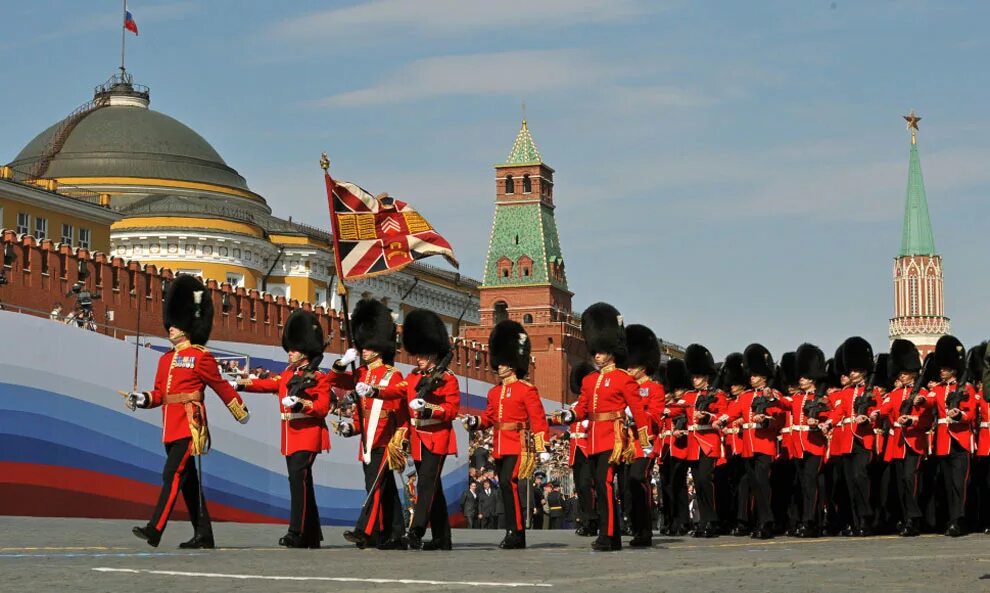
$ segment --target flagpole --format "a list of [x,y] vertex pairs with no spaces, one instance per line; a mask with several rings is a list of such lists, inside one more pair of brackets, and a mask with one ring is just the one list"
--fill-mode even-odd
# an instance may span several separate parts
[[126,20],[127,6],[127,0],[123,0],[123,8],[122,19],[120,23],[121,29],[121,61],[120,68],[122,75],[125,73],[125,37],[126,30],[124,24]]

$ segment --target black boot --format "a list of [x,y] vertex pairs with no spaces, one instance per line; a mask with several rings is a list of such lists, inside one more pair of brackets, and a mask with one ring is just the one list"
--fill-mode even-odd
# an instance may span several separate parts
[[730,535],[738,537],[743,537],[751,534],[752,530],[744,523],[740,522],[730,531]]
[[621,550],[621,541],[614,540],[600,536],[592,543],[592,549],[598,551],[616,551]]
[[440,538],[435,538],[422,544],[422,550],[427,551],[434,551],[439,550],[448,551],[452,550],[452,543],[450,539],[445,537]]
[[499,545],[499,548],[504,549],[525,549],[526,547],[525,533],[519,532],[508,532],[505,537]]
[[368,544],[368,539],[365,533],[357,530],[345,530],[343,534],[344,539],[355,544],[357,548],[364,549]]
[[645,531],[633,537],[633,539],[628,542],[629,547],[646,548],[652,547],[652,531]]
[[319,548],[320,546],[319,541],[310,541],[302,537],[302,535],[294,533],[290,531],[280,538],[278,542],[279,545],[284,547],[301,549],[302,548]]
[[179,544],[179,548],[186,549],[215,549],[215,544],[214,539],[212,534],[203,535],[195,534],[192,539]]
[[898,534],[903,537],[912,537],[920,535],[920,531],[918,525],[918,521],[914,519],[903,522],[905,523],[903,527]]
[[946,536],[951,537],[959,537],[965,535],[965,533],[960,524],[956,522],[952,522],[948,527],[945,533]]
[[161,539],[162,533],[150,526],[136,526],[132,528],[132,533],[139,538],[144,540],[153,547],[158,547]]
[[410,529],[407,534],[406,538],[408,545],[408,549],[413,550],[423,550],[423,543],[421,535],[417,533],[414,529]]
[[405,538],[400,536],[401,537],[393,537],[380,542],[376,547],[379,550],[408,550],[408,544]]

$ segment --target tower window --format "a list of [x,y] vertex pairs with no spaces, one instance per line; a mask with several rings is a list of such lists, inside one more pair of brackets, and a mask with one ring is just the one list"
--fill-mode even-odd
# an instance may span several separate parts
[[519,238],[518,234],[516,235],[515,236],[515,244],[518,245],[519,243]]
[[508,319],[508,305],[504,301],[500,301],[495,303],[494,308],[494,321],[496,324]]
[[531,193],[532,189],[532,185],[530,177],[527,173],[523,177],[523,193]]
[[523,323],[526,324],[532,324],[533,322],[533,317],[532,315],[527,313],[523,317]]
[[502,272],[502,277],[504,278],[508,278],[509,276],[509,269],[503,269]]
[[514,180],[512,176],[508,175],[505,179],[505,194],[514,194]]

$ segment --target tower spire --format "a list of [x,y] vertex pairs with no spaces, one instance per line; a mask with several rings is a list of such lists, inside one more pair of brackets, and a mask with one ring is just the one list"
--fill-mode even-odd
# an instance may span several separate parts
[[911,147],[910,152],[908,182],[900,252],[899,256],[918,255],[935,255],[935,248],[925,189],[917,144],[918,123],[921,119],[913,110],[909,115],[903,116],[911,133]]
[[527,121],[524,116],[521,126],[508,157],[504,164],[509,165],[542,164],[542,159],[531,134],[528,128]]

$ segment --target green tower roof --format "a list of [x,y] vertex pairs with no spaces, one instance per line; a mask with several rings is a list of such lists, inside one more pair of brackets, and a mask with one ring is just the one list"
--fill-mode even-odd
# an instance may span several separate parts
[[528,127],[526,120],[524,119],[511,151],[504,164],[511,165],[538,164],[542,163],[541,157],[534,141]]
[[910,154],[908,182],[900,251],[899,256],[924,255],[935,255],[934,241],[919,155],[914,130],[912,130],[912,142]]

